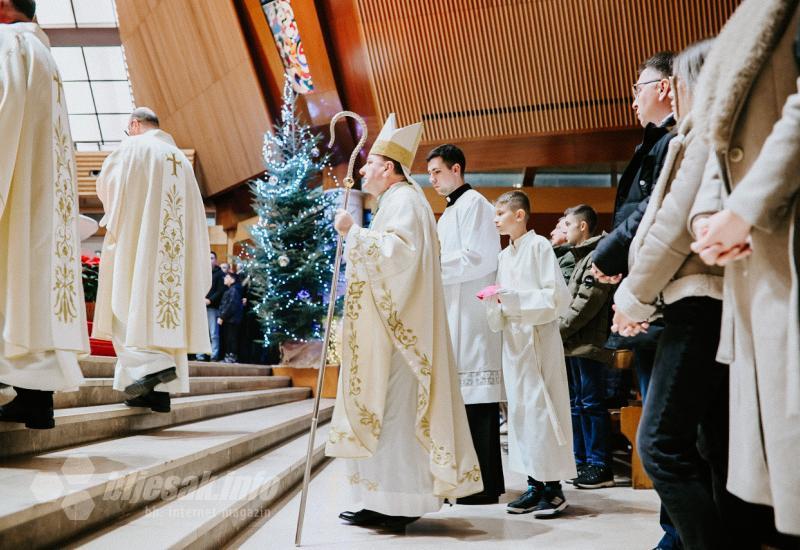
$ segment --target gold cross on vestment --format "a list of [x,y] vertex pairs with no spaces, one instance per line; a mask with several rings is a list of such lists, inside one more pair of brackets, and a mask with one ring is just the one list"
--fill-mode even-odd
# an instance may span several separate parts
[[166,157],[167,161],[172,163],[172,174],[173,176],[177,176],[177,172],[176,171],[177,167],[181,165],[182,161],[178,159],[177,158],[174,152],[171,155]]
[[60,106],[61,102],[61,98],[62,82],[58,73],[57,73],[53,75],[53,81],[56,82],[57,92],[58,93],[57,98],[57,102]]

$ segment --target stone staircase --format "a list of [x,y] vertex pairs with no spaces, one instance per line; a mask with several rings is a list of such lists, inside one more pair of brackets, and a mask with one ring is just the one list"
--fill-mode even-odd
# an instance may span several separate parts
[[[172,413],[162,414],[123,405],[124,395],[112,389],[114,358],[93,357],[80,362],[88,382],[77,392],[56,395],[56,427],[51,430],[28,430],[18,424],[0,423],[0,547],[17,549],[49,547],[94,548],[219,548],[252,522],[269,514],[270,507],[302,479],[313,403],[309,388],[292,388],[287,377],[272,376],[270,367],[190,362],[190,393],[172,398]],[[315,464],[324,463],[323,449],[334,401],[323,399],[314,455]]]

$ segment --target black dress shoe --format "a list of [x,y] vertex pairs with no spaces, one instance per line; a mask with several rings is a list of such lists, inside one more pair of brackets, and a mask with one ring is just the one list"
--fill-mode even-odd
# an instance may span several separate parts
[[124,401],[125,405],[132,407],[144,407],[149,408],[154,412],[165,413],[169,413],[171,410],[170,394],[167,392],[152,391],[144,395]]
[[359,525],[363,526],[372,525],[377,525],[387,517],[383,514],[374,511],[363,509],[357,512],[345,511],[340,514],[339,518],[344,520],[354,525]]
[[151,374],[145,376],[135,381],[124,389],[124,393],[130,398],[135,398],[151,392],[155,386],[161,383],[169,383],[177,378],[176,368],[172,367],[167,369]]
[[344,511],[338,516],[352,525],[376,527],[391,529],[397,529],[402,528],[420,518],[418,517],[394,516],[387,515],[367,509],[363,509],[357,512]]
[[456,504],[467,505],[478,505],[499,504],[499,496],[494,496],[488,495],[481,493],[470,495],[465,497],[461,497],[456,500]]
[[0,421],[24,423],[27,428],[34,429],[50,429],[55,428],[53,404],[53,392],[49,391],[32,390],[23,388],[15,387],[17,395],[11,402],[4,406],[0,407]]

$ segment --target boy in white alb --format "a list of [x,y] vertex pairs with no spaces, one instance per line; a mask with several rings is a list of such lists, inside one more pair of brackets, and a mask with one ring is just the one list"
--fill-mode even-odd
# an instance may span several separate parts
[[509,460],[511,469],[528,475],[528,490],[518,499],[509,503],[506,510],[510,513],[533,512],[535,517],[551,517],[568,507],[559,482],[577,476],[573,455],[571,422],[567,375],[558,319],[570,304],[571,298],[551,245],[547,239],[526,228],[531,209],[528,197],[523,192],[516,191],[503,194],[496,202],[495,225],[501,235],[509,235],[511,243],[500,253],[496,286],[486,288],[478,296],[485,301],[490,328],[503,334],[502,368],[508,403]]

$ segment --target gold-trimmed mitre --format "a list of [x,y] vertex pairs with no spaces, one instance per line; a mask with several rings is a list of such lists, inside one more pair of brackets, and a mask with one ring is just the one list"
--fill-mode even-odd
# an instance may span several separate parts
[[374,142],[369,154],[375,154],[384,156],[396,161],[401,165],[407,175],[409,174],[421,137],[424,125],[420,122],[398,129],[395,113],[390,113],[382,129]]

